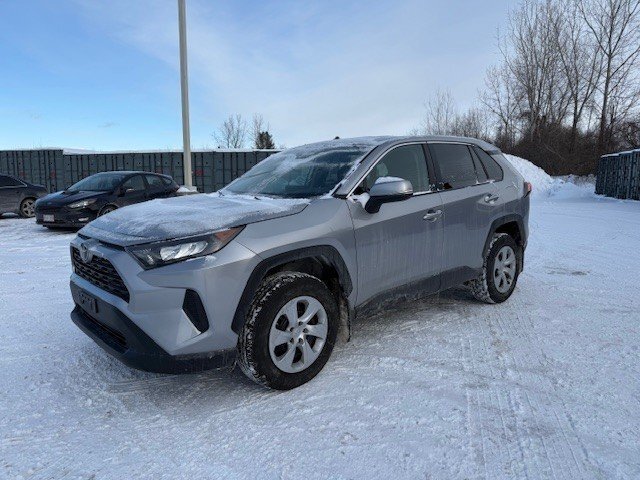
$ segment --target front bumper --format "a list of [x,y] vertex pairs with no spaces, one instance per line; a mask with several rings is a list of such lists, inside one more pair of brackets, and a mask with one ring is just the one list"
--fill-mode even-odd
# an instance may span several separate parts
[[235,361],[236,353],[234,349],[196,354],[178,355],[171,355],[164,350],[122,312],[117,308],[97,297],[91,296],[95,301],[95,311],[88,311],[82,306],[83,302],[80,296],[83,292],[87,292],[71,282],[71,292],[76,305],[71,314],[72,321],[86,334],[108,353],[129,366],[141,370],[160,373],[191,373],[216,368],[221,368],[233,365]]
[[[52,209],[44,209],[36,208],[36,223],[41,225],[48,226],[62,227],[79,228],[85,225],[97,217],[97,212],[91,210],[87,208],[77,209],[68,209],[64,208]],[[55,221],[44,221],[45,215],[52,215]]]
[[[238,338],[232,327],[232,321],[246,282],[247,272],[251,272],[259,260],[255,254],[235,241],[215,254],[145,271],[132,256],[121,247],[103,243],[95,239],[77,236],[71,243],[72,253],[83,245],[92,254],[91,267],[99,273],[97,277],[88,276],[84,270],[74,270],[71,276],[71,291],[77,307],[72,315],[74,322],[106,350],[124,362],[137,368],[154,371],[183,372],[223,366],[233,361]],[[210,327],[202,330],[189,318],[186,294],[189,290],[198,293]],[[82,302],[78,292],[84,292],[97,300],[96,314]]]

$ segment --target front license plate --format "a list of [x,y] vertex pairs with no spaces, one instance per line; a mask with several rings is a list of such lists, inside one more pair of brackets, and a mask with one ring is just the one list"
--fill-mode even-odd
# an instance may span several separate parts
[[85,310],[90,313],[97,314],[98,312],[97,302],[96,298],[81,290],[78,290],[78,297],[81,307]]
[[43,215],[43,221],[46,222],[54,222],[55,220],[54,215]]

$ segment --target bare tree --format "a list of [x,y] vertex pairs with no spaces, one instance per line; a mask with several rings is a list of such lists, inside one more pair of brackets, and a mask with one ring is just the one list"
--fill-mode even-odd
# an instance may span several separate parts
[[491,140],[493,134],[493,130],[487,109],[483,106],[470,108],[461,114],[457,113],[456,102],[449,90],[437,90],[425,104],[425,113],[421,127],[410,130],[409,135],[452,135],[472,137]]
[[569,152],[575,151],[578,131],[582,123],[585,112],[593,106],[593,102],[599,79],[602,73],[603,57],[601,53],[586,33],[586,28],[582,19],[578,3],[574,0],[560,0],[560,13],[553,24],[556,38],[557,48],[563,72],[570,97],[570,107],[571,127]]
[[422,122],[422,133],[437,135],[443,135],[452,134],[456,115],[456,108],[454,99],[449,90],[442,90],[438,89],[431,98],[425,102],[425,107],[426,111],[425,116]]
[[261,133],[269,130],[269,125],[264,119],[262,114],[254,113],[252,120],[251,131],[251,135],[252,141],[255,145]]
[[516,92],[516,97],[523,103],[520,107],[522,118],[526,120],[525,131],[534,139],[541,129],[549,125],[560,125],[566,117],[569,100],[564,76],[560,67],[560,57],[557,46],[557,37],[555,25],[560,15],[558,2],[553,0],[538,1],[534,0],[524,0],[519,9],[513,12],[510,18],[506,37],[503,37],[500,47],[505,67],[514,83],[513,87]]
[[450,132],[454,135],[469,137],[482,139],[490,142],[494,133],[492,128],[487,110],[479,107],[472,107],[462,114],[456,115]]
[[495,118],[496,140],[503,148],[510,149],[515,145],[518,132],[518,123],[520,119],[520,111],[521,99],[516,91],[515,85],[508,72],[505,68],[490,67],[487,71],[485,83],[485,91],[481,93],[480,100]]
[[[598,155],[606,151],[630,147],[638,135],[638,121],[640,117],[640,0],[522,0],[510,14],[507,28],[498,38],[498,46],[502,57],[500,63],[487,71],[484,90],[480,94],[480,100],[487,109],[495,143],[502,148],[530,159],[553,174],[593,172]],[[477,126],[482,125],[473,111],[455,117],[454,132],[478,136]]]
[[619,134],[625,148],[634,148],[640,145],[640,113],[634,118],[629,120],[623,123],[621,130]]
[[603,57],[603,71],[598,91],[599,126],[598,131],[598,148],[601,153],[610,147],[615,130],[634,107],[640,96],[639,78],[638,74],[640,51],[640,0],[578,0],[578,6],[587,27],[591,34],[597,50]]
[[247,123],[239,113],[234,115],[230,115],[222,124],[216,132],[214,132],[213,136],[219,148],[231,148],[236,149],[244,147],[248,128]]

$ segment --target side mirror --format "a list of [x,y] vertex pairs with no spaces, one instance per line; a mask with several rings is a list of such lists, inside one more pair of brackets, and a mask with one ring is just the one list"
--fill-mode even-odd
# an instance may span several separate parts
[[385,203],[401,201],[408,199],[413,195],[413,188],[410,181],[394,177],[379,177],[369,191],[369,199],[365,206],[365,210],[369,213],[377,213],[380,209],[381,205]]

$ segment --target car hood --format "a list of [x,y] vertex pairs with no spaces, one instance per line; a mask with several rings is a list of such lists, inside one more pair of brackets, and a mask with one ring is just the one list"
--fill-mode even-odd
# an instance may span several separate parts
[[38,200],[38,206],[64,206],[74,202],[90,198],[98,197],[105,194],[107,192],[85,191],[72,192],[64,191],[56,192],[45,196]]
[[240,195],[215,194],[198,194],[150,201],[122,208],[94,220],[80,230],[79,234],[121,246],[129,246],[138,244],[172,239],[197,235],[299,213],[310,203],[307,199],[278,199]]

